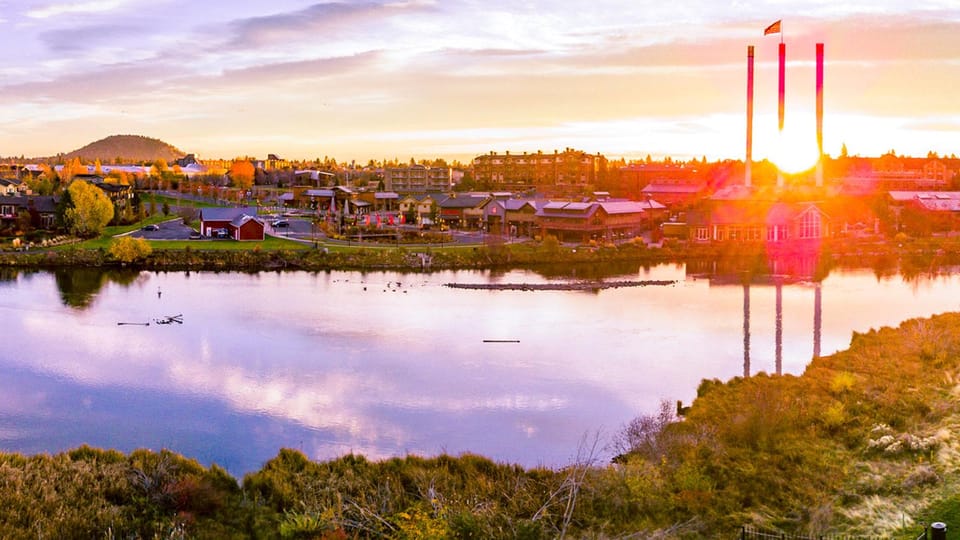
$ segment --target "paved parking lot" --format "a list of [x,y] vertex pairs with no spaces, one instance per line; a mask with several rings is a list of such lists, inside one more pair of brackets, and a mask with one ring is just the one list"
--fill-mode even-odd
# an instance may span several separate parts
[[139,230],[132,232],[129,236],[136,238],[143,238],[151,240],[187,240],[195,229],[188,227],[183,224],[180,218],[157,224],[158,230],[153,231]]

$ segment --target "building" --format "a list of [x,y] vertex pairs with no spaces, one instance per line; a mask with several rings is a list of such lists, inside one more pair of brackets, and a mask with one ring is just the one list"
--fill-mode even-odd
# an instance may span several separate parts
[[404,221],[408,223],[424,223],[424,218],[431,224],[434,217],[434,206],[437,200],[432,196],[428,194],[426,195],[409,195],[400,200],[398,204],[399,211]]
[[551,193],[562,193],[577,194],[582,193],[590,186],[596,186],[605,180],[607,165],[607,159],[599,154],[593,155],[567,147],[563,152],[556,151],[552,154],[540,152],[533,154],[512,154],[508,151],[504,154],[492,153],[475,157],[472,163],[476,182],[496,190],[519,192],[534,190]]
[[490,200],[490,196],[463,194],[456,194],[443,198],[439,198],[437,204],[441,221],[453,228],[470,228],[478,226],[483,215],[483,206]]
[[544,238],[548,235],[556,236],[560,241],[574,241],[585,242],[591,240],[612,241],[637,236],[650,223],[642,204],[632,201],[596,202],[572,202],[561,201],[547,203],[536,210],[536,221]]
[[56,225],[56,213],[57,199],[52,196],[0,196],[0,225],[6,227],[16,223],[24,211],[30,216],[31,227],[45,229],[53,229]]
[[[512,236],[532,236],[538,231],[536,215],[538,201],[531,199],[495,199],[490,201],[483,207],[483,222],[486,226],[486,230],[493,234],[501,234],[508,233]],[[547,201],[540,201],[545,205]]]
[[446,192],[452,188],[451,169],[447,167],[430,167],[423,165],[417,164],[404,167],[396,167],[386,168],[384,172],[384,182],[386,191],[401,193],[413,193]]
[[235,240],[264,240],[264,224],[257,216],[257,207],[241,207],[239,208],[202,208],[200,212],[200,232],[205,236],[210,237],[231,238]]
[[773,244],[791,241],[806,241],[823,239],[831,236],[831,223],[829,218],[816,203],[808,202],[801,203],[767,202],[752,200],[724,200],[713,202],[707,209],[688,212],[688,228],[691,240],[699,242],[765,242]]

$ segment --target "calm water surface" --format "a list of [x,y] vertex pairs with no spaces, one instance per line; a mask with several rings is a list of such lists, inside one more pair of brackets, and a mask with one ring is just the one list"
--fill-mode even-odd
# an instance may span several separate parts
[[[776,371],[776,286],[754,282],[747,292],[739,282],[689,276],[683,266],[663,265],[615,279],[677,279],[673,286],[611,289],[597,292],[454,290],[444,283],[540,283],[547,279],[531,272],[452,272],[421,275],[386,273],[105,273],[88,269],[54,273],[7,273],[0,282],[0,320],[4,320],[0,353],[0,450],[29,453],[55,452],[86,444],[123,450],[170,448],[207,464],[216,462],[238,477],[259,467],[282,447],[298,448],[317,460],[354,452],[377,458],[414,453],[425,454],[475,452],[503,461],[559,467],[569,462],[585,433],[610,434],[636,414],[653,412],[661,399],[691,401],[701,380]],[[847,348],[852,333],[960,308],[960,279],[956,273],[907,282],[899,278],[879,279],[870,270],[832,273],[821,285],[821,354]],[[782,286],[782,373],[801,374],[814,352],[815,285],[801,281]],[[744,314],[749,314],[749,363],[745,365]],[[182,313],[183,324],[158,325],[156,319]],[[516,340],[520,343],[487,343],[483,340]],[[148,327],[118,324],[152,322]]]

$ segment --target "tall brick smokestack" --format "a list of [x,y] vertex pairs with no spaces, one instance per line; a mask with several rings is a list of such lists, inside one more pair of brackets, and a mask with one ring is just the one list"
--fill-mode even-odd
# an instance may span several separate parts
[[816,43],[816,119],[817,141],[819,156],[816,171],[816,187],[823,187],[824,182],[823,177],[823,96],[824,74],[824,43]]
[[746,130],[746,148],[744,185],[749,188],[752,184],[752,149],[753,127],[753,111],[754,89],[754,46],[750,45],[747,49],[747,102],[746,117],[747,121]]

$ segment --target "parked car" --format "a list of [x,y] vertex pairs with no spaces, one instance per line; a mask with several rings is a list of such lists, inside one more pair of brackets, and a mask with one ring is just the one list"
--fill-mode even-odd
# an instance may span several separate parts
[[189,239],[194,240],[201,239],[202,235],[197,231],[191,231],[190,236],[189,234]]
[[214,234],[216,238],[228,238],[228,233],[227,229],[223,228],[218,229],[214,230]]
[[272,223],[273,228],[284,228],[289,227],[290,224],[289,221],[283,220],[277,220]]
[[159,230],[159,226],[155,224],[150,224],[143,227],[142,228],[143,231],[157,231]]

